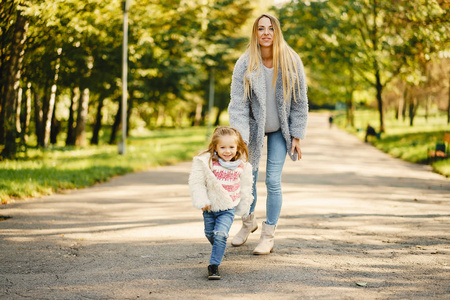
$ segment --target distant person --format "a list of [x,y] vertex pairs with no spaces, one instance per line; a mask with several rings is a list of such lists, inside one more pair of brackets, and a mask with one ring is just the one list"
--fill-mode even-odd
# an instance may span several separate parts
[[380,139],[380,133],[377,133],[373,127],[369,124],[366,129],[365,142],[368,142],[368,138],[369,136],[373,136],[377,138],[378,139]]
[[269,254],[273,251],[275,230],[280,215],[282,204],[281,175],[287,152],[294,161],[302,157],[300,145],[300,139],[304,139],[308,116],[308,105],[306,79],[302,62],[297,53],[288,45],[284,39],[278,19],[269,14],[263,14],[254,21],[250,43],[246,51],[236,63],[233,74],[231,88],[231,100],[228,108],[230,125],[238,129],[249,149],[249,160],[253,167],[253,194],[254,198],[250,211],[250,215],[242,219],[242,227],[230,244],[234,246],[241,246],[246,242],[249,234],[258,228],[254,211],[257,199],[256,183],[258,176],[259,164],[263,149],[265,137],[267,136],[267,152],[266,175],[267,198],[266,203],[266,219],[262,224],[262,229],[259,243],[253,251],[255,255]]
[[194,158],[189,181],[190,191],[194,207],[202,209],[206,236],[212,246],[212,250],[208,268],[208,280],[220,280],[219,268],[224,255],[229,231],[234,219],[235,214],[242,216],[248,216],[252,197],[252,166],[247,162],[248,150],[239,132],[234,128],[222,126],[216,128],[212,136],[208,149]]
[[328,119],[329,121],[329,127],[331,128],[333,124],[334,118],[333,114],[332,116],[331,114]]

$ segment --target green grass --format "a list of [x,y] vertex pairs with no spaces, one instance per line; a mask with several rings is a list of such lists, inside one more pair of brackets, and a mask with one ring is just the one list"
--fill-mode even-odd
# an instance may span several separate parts
[[190,159],[206,146],[206,128],[190,128],[186,129],[172,129],[156,130],[144,135],[127,138],[126,155],[119,155],[117,145],[90,146],[81,148],[69,147],[56,147],[45,150],[29,149],[26,153],[19,153],[18,160],[9,160],[0,162],[0,197],[2,203],[6,203],[12,199],[18,199],[48,195],[62,190],[80,188],[106,181],[112,177],[126,173],[145,170],[156,166],[173,164]]
[[[377,140],[372,137],[369,141],[377,148],[393,156],[409,162],[424,164],[429,163],[427,154],[429,149],[434,149],[436,142],[442,141],[445,132],[450,132],[450,127],[447,123],[446,116],[442,114],[429,117],[427,121],[424,116],[418,115],[415,119],[414,126],[410,127],[408,121],[400,121],[395,119],[392,114],[387,114],[385,118],[385,132],[381,135],[381,139]],[[364,141],[365,129],[369,123],[372,126],[378,131],[379,126],[378,115],[378,111],[369,110],[355,111],[355,128],[346,128],[346,130],[354,134]],[[434,171],[447,177],[450,177],[450,159],[446,159],[432,162],[432,167]],[[345,115],[340,114],[336,119],[336,124],[340,127],[345,127]]]

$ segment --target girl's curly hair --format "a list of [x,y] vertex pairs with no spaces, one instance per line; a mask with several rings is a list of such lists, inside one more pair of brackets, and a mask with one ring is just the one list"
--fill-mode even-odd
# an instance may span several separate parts
[[236,138],[237,147],[237,151],[236,155],[232,158],[232,162],[233,161],[240,159],[244,161],[248,161],[248,149],[241,135],[238,130],[232,127],[228,126],[218,126],[214,131],[212,135],[211,140],[207,149],[200,154],[206,153],[210,153],[210,164],[212,160],[216,161],[218,160],[218,156],[215,152],[216,147],[219,142],[220,138],[224,136],[231,136]]

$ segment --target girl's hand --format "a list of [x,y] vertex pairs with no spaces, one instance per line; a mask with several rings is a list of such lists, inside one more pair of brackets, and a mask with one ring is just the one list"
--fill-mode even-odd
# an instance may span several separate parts
[[292,141],[292,145],[291,150],[290,152],[292,156],[295,152],[295,150],[297,151],[298,155],[298,159],[301,159],[302,156],[300,146],[300,139],[296,138],[293,138]]
[[208,211],[209,212],[211,208],[211,207],[212,206],[208,205],[204,207],[203,206],[202,211]]

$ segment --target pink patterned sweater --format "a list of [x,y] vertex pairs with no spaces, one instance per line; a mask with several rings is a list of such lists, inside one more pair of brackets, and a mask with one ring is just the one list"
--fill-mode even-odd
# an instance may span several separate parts
[[233,202],[240,199],[240,177],[244,169],[244,164],[242,163],[234,170],[229,169],[222,166],[220,164],[218,161],[213,161],[212,166],[212,171],[215,176],[219,182],[223,187],[229,194]]

